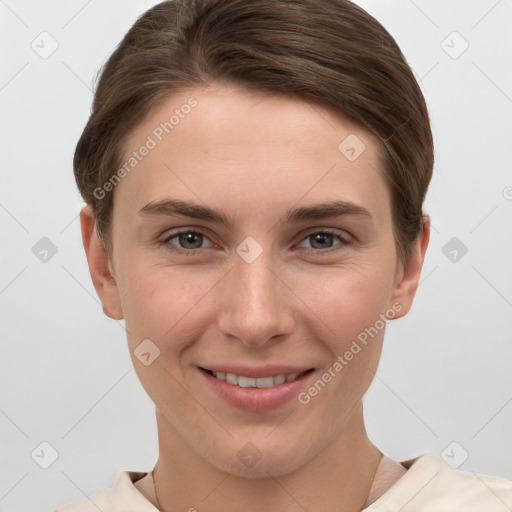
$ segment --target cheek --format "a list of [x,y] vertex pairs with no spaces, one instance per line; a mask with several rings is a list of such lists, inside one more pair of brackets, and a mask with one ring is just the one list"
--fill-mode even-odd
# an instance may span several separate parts
[[[363,266],[331,269],[321,274],[306,276],[296,279],[295,293],[308,306],[304,310],[309,317],[317,316],[317,323],[325,334],[324,339],[333,341],[329,343],[338,351],[342,350],[354,339],[367,328],[371,328],[390,307],[389,301],[392,293],[392,273],[383,271],[387,267],[385,263],[380,267],[374,264]],[[381,321],[377,327],[381,327]]]
[[[330,280],[332,284],[315,294],[313,281],[309,286],[309,305],[318,320],[308,325],[316,325],[317,329],[313,336],[326,350],[324,361],[316,381],[299,397],[299,402],[307,406],[308,414],[315,410],[317,417],[328,418],[325,428],[329,436],[339,431],[346,415],[365,393],[371,383],[378,368],[387,321],[395,316],[396,310],[389,304],[391,276],[367,269],[360,269],[356,272],[337,273],[337,277]],[[305,285],[302,294],[308,289]]]
[[[187,331],[192,328],[197,329],[204,320],[205,302],[209,300],[209,295],[214,287],[217,280],[211,273],[202,272],[198,270],[197,274],[168,267],[143,264],[138,265],[134,261],[127,278],[123,280],[121,298],[130,347],[133,350],[141,340],[147,338],[151,339],[162,348],[176,352],[181,351],[187,343],[188,336]],[[203,313],[198,316],[200,309]]]
[[[206,277],[191,279],[190,275],[175,269],[165,268],[147,264],[136,265],[133,259],[128,279],[123,280],[121,298],[127,332],[127,339],[134,368],[143,387],[158,408],[166,410],[172,406],[172,410],[189,411],[191,415],[200,416],[201,412],[183,389],[184,376],[181,367],[182,355],[204,329],[206,319],[204,302],[215,281]],[[150,356],[145,361],[142,354],[150,352]],[[149,358],[151,362],[146,366]]]
[[[189,268],[171,267],[166,264],[151,264],[133,259],[123,268],[120,294],[131,350],[144,339],[148,338],[174,352],[182,351],[194,337],[214,321],[220,302],[228,306],[230,293],[226,294],[222,291],[233,286],[226,272],[198,267],[193,271]],[[301,316],[310,328],[316,328],[319,339],[332,339],[333,343],[342,344],[373,324],[389,306],[392,278],[386,268],[391,266],[382,261],[380,265],[375,263],[329,267],[313,266],[307,271],[301,268],[283,269],[282,276],[284,281],[291,284],[292,295],[283,290],[281,307],[302,311]]]

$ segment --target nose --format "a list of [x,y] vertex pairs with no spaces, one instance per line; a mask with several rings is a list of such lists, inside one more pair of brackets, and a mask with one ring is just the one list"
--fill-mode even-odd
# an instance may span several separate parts
[[281,267],[272,260],[271,251],[264,251],[256,260],[249,263],[235,253],[233,258],[234,262],[232,270],[226,275],[222,284],[222,306],[217,316],[218,329],[227,337],[237,340],[248,347],[257,348],[267,347],[277,342],[293,332],[294,326],[294,297]]

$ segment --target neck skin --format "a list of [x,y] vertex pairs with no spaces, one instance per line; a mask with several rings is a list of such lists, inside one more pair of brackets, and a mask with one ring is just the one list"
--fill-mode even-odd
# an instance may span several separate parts
[[354,410],[347,423],[334,441],[314,458],[292,473],[280,477],[264,479],[250,479],[230,475],[209,464],[188,446],[160,412],[156,411],[160,450],[159,458],[153,471],[154,484],[160,508],[164,512],[186,511],[195,509],[201,512],[237,512],[244,510],[251,512],[270,511],[303,512],[356,512],[368,506],[390,488],[398,477],[382,481],[382,468],[389,472],[391,460],[386,458],[368,439],[364,424],[362,404],[360,403]]

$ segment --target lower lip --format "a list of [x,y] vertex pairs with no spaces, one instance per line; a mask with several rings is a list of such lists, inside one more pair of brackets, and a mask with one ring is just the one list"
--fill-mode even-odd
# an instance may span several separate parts
[[253,412],[263,412],[275,409],[286,403],[299,394],[305,383],[311,376],[315,372],[309,371],[304,373],[291,382],[286,382],[280,385],[264,388],[246,388],[236,385],[232,385],[213,376],[198,368],[199,372],[203,377],[211,388],[224,400],[231,405],[243,410]]

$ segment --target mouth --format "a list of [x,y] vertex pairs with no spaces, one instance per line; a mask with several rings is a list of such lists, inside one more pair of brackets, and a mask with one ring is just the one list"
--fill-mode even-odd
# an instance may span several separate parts
[[247,364],[212,364],[196,365],[200,378],[205,385],[205,392],[211,396],[212,404],[217,404],[217,397],[223,402],[240,410],[255,413],[261,413],[277,409],[292,401],[315,378],[316,369],[305,366],[273,364],[258,366]]
[[314,371],[314,368],[310,368],[302,371],[286,373],[278,373],[273,375],[257,377],[253,376],[239,375],[234,373],[223,371],[216,371],[205,368],[199,367],[203,372],[221,381],[223,381],[233,386],[236,386],[244,388],[259,388],[257,389],[270,388],[280,386],[284,384],[293,382],[301,378]]

